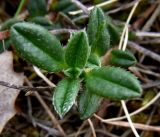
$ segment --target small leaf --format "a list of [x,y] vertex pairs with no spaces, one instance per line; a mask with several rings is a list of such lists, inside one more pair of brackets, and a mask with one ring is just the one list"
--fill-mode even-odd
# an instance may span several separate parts
[[69,68],[65,70],[64,73],[65,75],[71,78],[78,78],[82,72],[82,70],[78,68]]
[[134,65],[136,63],[136,59],[132,53],[128,51],[117,50],[113,50],[112,49],[111,54],[110,64],[116,66],[127,68],[130,66]]
[[26,23],[25,22],[21,23],[18,23],[14,25],[11,29],[11,39],[14,45],[17,50],[26,60],[39,67],[45,70],[53,72],[60,71],[64,68],[64,55],[63,50],[60,43],[58,39],[45,29],[42,27],[41,26],[30,23]]
[[121,33],[120,28],[112,23],[113,24],[108,24],[108,27],[107,28],[110,35],[110,38],[111,44],[115,45],[116,44],[119,42]]
[[54,26],[50,20],[49,20],[45,17],[39,16],[35,16],[37,17],[34,17],[31,19],[29,21],[42,26],[46,28],[46,29],[50,29],[54,27]]
[[101,66],[101,62],[100,57],[96,54],[91,53],[87,62],[86,67],[89,68],[93,68],[100,67]]
[[141,87],[139,83],[139,82],[135,76],[128,72],[123,69],[114,67],[102,67],[104,68],[94,69],[86,74],[86,85],[89,91],[93,92],[93,93],[103,97],[108,98],[115,100],[129,99],[131,98],[140,96],[142,91]]
[[100,56],[104,55],[104,54],[110,47],[110,36],[106,28],[106,21],[103,11],[99,8],[95,7],[91,12],[91,14],[89,18],[89,23],[87,29],[87,31],[89,39],[89,44],[91,45],[92,49],[91,48],[92,53],[95,53],[99,55]]
[[74,103],[78,93],[80,86],[80,82],[79,80],[71,79],[65,79],[61,81],[60,81],[55,89],[55,92],[53,98],[53,104],[56,111],[60,116],[62,118],[70,109]]
[[69,11],[73,11],[77,9],[78,8],[74,5],[76,4],[74,4],[69,0],[58,0],[60,1],[57,0],[55,1],[53,1],[51,5],[51,8],[53,11],[60,12],[68,13]]
[[82,32],[75,33],[72,35],[67,45],[65,55],[65,60],[69,67],[76,68],[76,67],[79,68],[83,68],[85,65],[89,56],[89,48],[88,39],[86,34],[85,31],[80,31]]
[[102,98],[98,96],[95,94],[94,94],[87,90],[84,91],[84,92],[80,94],[78,109],[79,109],[80,117],[81,119],[85,119],[89,118],[92,114],[96,112],[100,104]]
[[46,8],[47,10],[46,1],[44,0],[29,0],[28,8],[29,14],[30,12],[30,17],[43,16],[47,13],[47,12]]

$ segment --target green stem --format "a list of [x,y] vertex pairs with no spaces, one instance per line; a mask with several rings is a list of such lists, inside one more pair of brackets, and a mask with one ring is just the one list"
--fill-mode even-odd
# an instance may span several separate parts
[[21,0],[21,1],[17,10],[14,16],[15,17],[17,17],[21,11],[26,1],[27,0]]

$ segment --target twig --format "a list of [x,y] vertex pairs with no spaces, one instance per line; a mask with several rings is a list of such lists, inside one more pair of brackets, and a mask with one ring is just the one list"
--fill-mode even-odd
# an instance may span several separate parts
[[[137,129],[149,131],[153,131],[160,132],[160,126],[153,126],[137,123],[133,123],[133,126]],[[110,124],[118,126],[126,127],[130,127],[130,124],[127,122],[116,120],[118,121],[107,121],[104,119],[100,117],[95,114],[93,115],[100,120],[102,122],[108,124]]]
[[[137,7],[140,1],[140,0],[136,2],[133,7],[129,15],[124,27],[121,38],[119,43],[119,47],[118,48],[123,50],[124,51],[126,49],[128,40],[128,26],[131,19],[135,10]],[[125,113],[126,117],[133,132],[136,137],[139,137],[139,135],[134,126],[129,114],[125,103],[124,100],[121,100],[122,107]],[[123,42],[123,46],[122,44]]]
[[144,23],[152,14],[155,10],[157,6],[157,3],[156,2],[152,4],[148,7],[150,8],[146,8],[146,9],[142,11],[142,14],[141,12],[139,16],[138,14],[138,17],[134,23],[133,21],[132,28],[136,30],[137,30],[141,28],[141,27]]
[[[133,112],[129,114],[130,116],[130,117],[135,115],[143,111],[153,104],[154,103],[160,98],[160,91],[155,97],[150,100],[147,104]],[[121,116],[121,117],[106,119],[105,119],[102,121],[108,122],[121,120],[126,119],[126,116]]]
[[115,9],[112,9],[112,10],[105,12],[108,14],[113,14],[119,12],[119,11],[127,9],[133,6],[134,5],[136,1],[132,1],[131,3],[128,3],[124,5],[122,5],[119,7]]
[[89,119],[87,119],[88,122],[91,128],[93,135],[93,137],[96,137],[96,135],[94,127],[92,121]]
[[48,0],[47,7],[47,11],[49,11],[52,3],[54,1],[52,0]]
[[25,11],[18,15],[17,18],[21,20],[24,20],[29,14],[29,13],[26,9]]
[[3,86],[11,88],[16,89],[27,91],[52,91],[52,88],[50,87],[35,87],[23,86],[15,85],[7,82],[1,81],[0,80],[0,85]]
[[[156,110],[157,106],[154,106],[150,114],[149,113],[149,117],[146,123],[148,125],[151,123],[153,116]],[[144,136],[146,132],[143,131],[140,136],[143,137]]]
[[136,32],[136,36],[139,37],[154,37],[155,38],[160,37],[160,33],[152,32]]
[[62,12],[59,13],[57,18],[60,18],[61,20],[61,16],[64,20],[65,18],[65,21],[71,25],[72,25],[72,28],[76,29],[80,28],[73,22],[74,21],[67,16],[67,15]]
[[133,14],[138,5],[140,1],[141,0],[138,0],[134,5],[128,17],[123,30],[119,44],[118,48],[121,49],[122,49],[123,40],[126,32],[126,30],[128,26],[132,16],[133,16]]
[[156,39],[148,39],[144,41],[140,41],[139,43],[144,44],[148,44],[146,45],[150,44],[152,45],[155,44],[160,44],[160,39],[158,38],[154,38]]
[[[39,122],[38,120],[34,119],[35,125],[45,130],[51,134],[56,136],[60,136],[61,135],[59,131],[54,128],[49,127]],[[21,117],[22,115],[28,122],[32,122],[32,118],[31,120],[30,117],[27,117],[29,116],[23,113],[21,113]]]
[[160,78],[160,74],[152,71],[151,70],[147,70],[140,68],[136,67],[137,70],[143,73],[147,74]]
[[149,19],[142,29],[142,31],[148,31],[157,17],[159,15],[160,11],[160,4],[159,4],[156,9],[155,11]]
[[80,126],[74,137],[78,137],[81,131],[84,127],[86,125],[87,121],[85,121],[87,120],[83,121],[82,125]]
[[38,70],[40,69],[35,66],[33,66],[34,69],[37,75],[43,79],[48,85],[52,87],[56,87],[57,86],[48,79],[40,70]]
[[[51,111],[50,109],[42,98],[38,92],[34,92],[34,93],[36,97],[43,107],[51,119],[54,125],[58,128],[60,132],[63,136],[64,137],[66,137],[66,135],[63,129],[54,115]],[[27,78],[25,79],[26,83],[28,83],[29,86],[33,86],[32,85]]]
[[89,15],[89,9],[88,11],[87,7],[84,6],[80,1],[76,0],[69,0],[76,5],[78,6],[76,7],[79,7],[85,14]]
[[138,133],[135,128],[135,126],[134,126],[129,114],[125,103],[124,100],[121,100],[121,103],[124,110],[126,116],[129,123],[129,125],[131,128],[133,132],[136,137],[140,137]]
[[21,0],[21,1],[17,10],[14,16],[15,17],[17,17],[21,11],[23,7],[26,2],[26,0]]
[[160,86],[160,81],[158,80],[156,81],[150,82],[146,84],[142,84],[142,88],[145,89],[152,88],[153,87]]
[[48,134],[51,134],[56,136],[60,136],[59,132],[55,129],[50,127],[48,127],[36,121],[36,125],[42,128],[43,129],[44,129],[50,133]]
[[[95,6],[100,7],[102,7],[108,5],[117,1],[118,0],[110,0],[106,1],[102,3],[98,4],[94,6],[89,7],[88,10],[92,10]],[[71,15],[76,15],[84,12],[82,10],[78,10],[76,11],[72,11],[68,13]]]
[[95,129],[96,132],[106,135],[108,137],[108,136],[111,137],[120,137],[116,135],[112,133],[111,133],[108,131],[100,129]]
[[127,46],[128,38],[128,30],[129,32],[128,27],[126,27],[126,30],[124,38],[124,42],[122,48],[122,49],[124,52]]
[[147,56],[159,62],[160,62],[160,55],[157,54],[147,49],[146,49],[135,43],[130,41],[128,41],[128,45],[129,47],[134,49],[141,53],[142,53]]
[[[153,131],[160,132],[160,126],[152,126],[138,123],[133,123],[133,126],[137,129],[148,131]],[[102,121],[103,123],[110,124],[118,126],[126,127],[130,127],[130,124],[127,122],[121,121],[107,122]]]

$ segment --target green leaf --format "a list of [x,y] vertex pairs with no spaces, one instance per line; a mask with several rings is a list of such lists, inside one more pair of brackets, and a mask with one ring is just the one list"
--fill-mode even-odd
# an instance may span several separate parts
[[111,54],[110,64],[116,66],[127,68],[130,66],[134,65],[136,63],[136,59],[132,53],[128,51],[117,50],[113,50],[112,49]]
[[139,83],[139,82],[135,76],[128,72],[123,69],[114,67],[102,67],[104,68],[94,69],[86,74],[86,85],[89,91],[93,92],[93,93],[103,97],[115,100],[129,99],[131,98],[140,96],[142,91],[141,87]]
[[87,62],[87,65],[85,66],[93,68],[94,67],[101,66],[101,62],[100,57],[95,54],[91,53]]
[[65,60],[69,67],[74,68],[83,68],[85,65],[89,56],[89,48],[88,39],[86,34],[85,31],[80,31],[82,32],[78,32],[73,34],[72,35],[67,45],[65,55]]
[[45,29],[42,27],[41,26],[30,23],[26,23],[25,22],[21,23],[18,23],[14,25],[11,29],[11,39],[14,45],[17,50],[21,55],[23,58],[42,69],[52,72],[61,71],[64,67],[64,55],[63,50],[60,43],[58,39]]
[[71,79],[65,79],[61,81],[60,81],[55,89],[54,95],[53,98],[53,104],[56,111],[60,116],[62,118],[70,109],[74,103],[78,93],[80,86],[80,82],[79,80]]
[[29,0],[28,8],[29,14],[30,12],[30,17],[43,16],[47,13],[47,12],[46,8],[47,10],[46,1],[44,0]]
[[57,12],[61,12],[68,13],[69,11],[73,11],[77,9],[78,8],[74,5],[76,4],[74,4],[69,0],[62,0],[56,1],[58,0],[54,1],[53,0],[51,7],[51,9]]
[[46,28],[46,29],[50,29],[54,27],[54,26],[50,20],[49,20],[45,17],[40,16],[36,16],[36,17],[31,18],[29,21],[40,25]]
[[104,55],[107,49],[108,50],[110,47],[110,36],[106,28],[106,21],[103,11],[99,8],[95,7],[91,12],[91,14],[89,18],[89,23],[87,29],[87,31],[89,39],[89,45],[90,43],[92,50],[91,48],[92,53],[95,53],[99,55],[100,56]]
[[1,24],[0,30],[2,31],[5,30],[10,29],[10,27],[16,23],[20,22],[20,20],[16,18],[12,18],[8,20],[7,20]]
[[69,68],[65,70],[64,73],[65,75],[71,78],[78,78],[80,75],[82,71],[81,69],[77,68]]
[[92,114],[96,112],[100,104],[102,98],[101,97],[96,95],[97,94],[94,94],[87,90],[86,90],[80,94],[79,102],[78,107],[80,115],[81,120],[82,119],[86,119],[89,118]]

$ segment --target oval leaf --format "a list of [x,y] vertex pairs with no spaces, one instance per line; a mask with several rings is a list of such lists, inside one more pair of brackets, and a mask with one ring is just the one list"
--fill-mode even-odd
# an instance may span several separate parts
[[67,45],[66,51],[65,54],[65,60],[69,67],[76,68],[76,67],[79,68],[83,68],[85,65],[87,61],[89,54],[89,48],[88,39],[86,34],[85,31],[83,31],[76,33],[72,34],[72,35]]
[[59,40],[45,29],[42,27],[38,25],[22,22],[24,23],[18,23],[14,25],[11,29],[11,39],[14,45],[17,50],[26,60],[39,67],[45,70],[53,72],[59,71],[63,69],[64,65],[64,55],[63,50],[59,41]]
[[94,69],[87,74],[86,79],[86,84],[88,89],[95,94],[96,94],[103,97],[108,98],[115,100],[129,99],[131,98],[140,96],[142,90],[140,85],[139,82],[135,76],[128,72],[123,69],[114,67],[103,67],[105,68]]
[[78,93],[80,87],[80,83],[79,80],[71,79],[65,79],[61,81],[60,81],[55,89],[55,92],[53,98],[53,104],[56,111],[59,115],[62,118],[70,109],[74,103]]
[[89,18],[89,23],[87,29],[87,31],[89,39],[89,43],[92,47],[91,51],[94,53],[98,54],[100,56],[104,55],[107,49],[108,50],[110,47],[110,36],[106,28],[106,21],[103,11],[99,8],[95,7],[91,12],[91,14]]
[[116,66],[127,68],[130,66],[134,65],[136,63],[136,59],[132,53],[128,51],[117,50],[113,50],[112,49],[111,54],[110,64]]
[[87,90],[86,90],[82,93],[81,94],[79,99],[79,103],[78,107],[80,115],[81,120],[82,119],[86,119],[89,118],[92,114],[96,112],[100,104],[102,98],[101,97],[96,95],[97,94],[94,94]]

